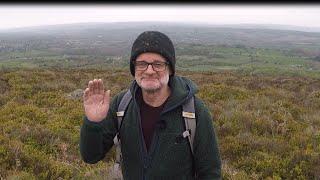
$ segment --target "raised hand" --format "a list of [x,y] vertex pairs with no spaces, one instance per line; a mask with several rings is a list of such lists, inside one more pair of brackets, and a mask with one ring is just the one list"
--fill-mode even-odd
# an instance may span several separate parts
[[89,81],[88,86],[85,90],[83,96],[85,115],[87,116],[88,120],[95,122],[99,122],[103,120],[107,115],[109,109],[110,99],[110,90],[105,91],[103,83],[101,79],[94,79],[93,81]]

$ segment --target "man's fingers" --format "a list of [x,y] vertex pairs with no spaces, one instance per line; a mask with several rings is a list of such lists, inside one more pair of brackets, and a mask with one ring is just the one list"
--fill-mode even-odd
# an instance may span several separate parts
[[87,95],[87,96],[91,96],[93,94],[99,94],[103,95],[104,93],[104,88],[103,81],[100,79],[96,79],[89,81],[88,86],[89,91]]
[[93,81],[93,93],[95,94],[99,93],[98,81],[99,80],[95,79]]
[[103,82],[100,78],[98,81],[99,93],[99,94],[103,94],[104,92],[104,87]]
[[89,99],[90,93],[89,87],[88,89],[87,87],[84,91],[83,96],[83,101],[85,102]]
[[92,94],[93,94],[93,89],[94,89],[93,85],[93,81],[89,81],[88,85],[89,91],[89,95]]

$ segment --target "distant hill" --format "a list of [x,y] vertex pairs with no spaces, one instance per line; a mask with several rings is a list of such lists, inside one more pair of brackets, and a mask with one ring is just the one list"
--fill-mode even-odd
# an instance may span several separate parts
[[60,25],[41,26],[24,28],[19,28],[0,32],[0,46],[3,52],[3,47],[12,47],[14,48],[23,44],[29,48],[39,49],[44,48],[101,48],[109,52],[120,55],[128,52],[133,41],[142,31],[149,30],[159,30],[169,35],[177,46],[182,43],[191,44],[216,45],[216,44],[241,45],[250,47],[286,49],[299,48],[307,48],[313,50],[320,50],[320,32],[312,32],[298,31],[296,26],[290,28],[296,30],[288,30],[291,26],[239,24],[241,25],[217,25],[178,23],[152,22],[120,22],[116,23],[84,23]]
[[230,25],[221,25],[221,26],[233,28],[238,28],[255,29],[265,29],[282,30],[296,31],[309,32],[320,32],[320,28],[318,27],[310,27],[298,26],[290,25],[272,24],[232,24]]

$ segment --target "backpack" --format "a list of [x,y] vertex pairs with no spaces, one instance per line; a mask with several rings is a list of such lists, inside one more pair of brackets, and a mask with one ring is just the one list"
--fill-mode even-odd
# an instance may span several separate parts
[[[188,137],[188,140],[191,150],[193,156],[193,146],[194,138],[196,130],[196,122],[195,113],[194,100],[194,96],[193,96],[187,100],[182,106],[183,110],[182,111],[182,115],[184,118],[185,126],[186,130],[182,133],[182,137],[184,138]],[[119,131],[114,138],[113,140],[116,147],[116,160],[114,164],[113,171],[112,175],[114,179],[122,179],[121,166],[122,157],[121,150],[121,144],[119,136]],[[120,130],[121,125],[123,117],[124,117],[125,111],[132,98],[132,96],[130,90],[128,90],[122,98],[118,107],[117,115],[118,125],[118,130]]]

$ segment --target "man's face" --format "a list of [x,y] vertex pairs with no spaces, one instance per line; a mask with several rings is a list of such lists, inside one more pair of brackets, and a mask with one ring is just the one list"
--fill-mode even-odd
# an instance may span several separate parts
[[[138,56],[135,62],[135,79],[138,84],[142,89],[143,90],[147,92],[156,92],[167,86],[168,86],[169,78],[169,65],[164,63],[167,63],[166,59],[160,55],[156,53],[146,52],[148,53],[143,53]],[[154,63],[153,67],[150,65],[145,64],[148,63]]]

